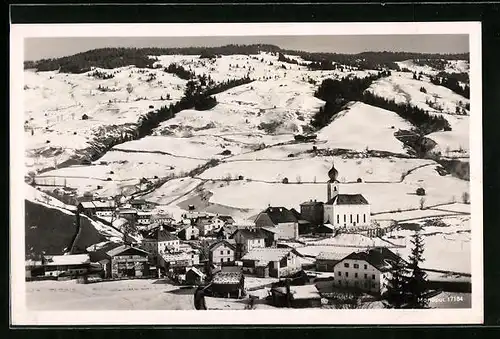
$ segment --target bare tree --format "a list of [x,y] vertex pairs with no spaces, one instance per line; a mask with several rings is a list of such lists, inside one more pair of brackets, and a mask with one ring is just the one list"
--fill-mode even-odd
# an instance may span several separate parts
[[302,183],[301,178],[301,177],[302,176],[298,175],[297,174],[296,181],[298,184]]
[[463,192],[462,196],[462,200],[464,204],[469,204],[470,202],[470,196],[468,192]]

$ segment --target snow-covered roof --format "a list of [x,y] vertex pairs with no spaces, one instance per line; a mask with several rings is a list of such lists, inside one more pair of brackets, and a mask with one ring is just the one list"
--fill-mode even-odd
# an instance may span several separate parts
[[303,285],[299,286],[291,286],[291,291],[293,300],[308,299],[317,299],[321,298],[321,297],[318,290],[315,285]]
[[45,266],[53,266],[74,265],[79,265],[86,264],[90,263],[90,258],[88,254],[76,254],[74,255],[62,255],[44,256]]
[[337,194],[336,196],[329,200],[326,204],[331,205],[333,204],[338,205],[365,205],[369,204],[362,194]]
[[192,271],[199,276],[203,278],[206,275],[200,271],[200,270],[195,267],[192,267],[188,269],[188,273],[190,271]]
[[81,202],[80,205],[85,209],[104,208],[113,208],[115,207],[115,203],[113,200],[105,201],[94,200],[94,201],[85,202]]
[[241,280],[242,276],[242,272],[229,272],[219,271],[221,272],[216,273],[212,281],[213,284],[239,284]]
[[345,253],[331,252],[321,252],[317,255],[316,259],[319,260],[334,260],[339,261],[343,259],[346,256]]
[[290,248],[255,248],[243,256],[241,260],[249,260],[269,262],[272,261],[278,261],[282,259],[293,250]]
[[168,262],[186,260],[190,260],[191,258],[190,254],[183,252],[178,252],[176,253],[166,253],[162,254],[162,257],[164,261]]
[[130,249],[141,252],[145,255],[149,255],[149,253],[141,249],[136,247],[132,247],[128,245],[121,245],[107,252],[107,255],[111,257],[118,255]]

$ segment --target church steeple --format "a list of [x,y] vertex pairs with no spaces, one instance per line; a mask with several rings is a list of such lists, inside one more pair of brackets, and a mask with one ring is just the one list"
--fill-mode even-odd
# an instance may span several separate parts
[[[328,172],[329,180],[327,183],[327,202],[328,202],[338,194],[337,183],[338,172],[333,163],[332,162],[332,167]],[[332,190],[332,182],[334,184],[333,193]]]

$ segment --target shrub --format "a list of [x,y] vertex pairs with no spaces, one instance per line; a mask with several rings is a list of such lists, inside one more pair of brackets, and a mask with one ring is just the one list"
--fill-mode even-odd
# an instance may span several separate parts
[[114,171],[110,171],[109,174],[114,174]]
[[362,183],[362,179],[361,178],[357,178],[357,183]]
[[419,203],[420,209],[424,209],[425,199],[423,196],[421,199],[420,197]]
[[282,183],[284,184],[288,184],[289,182],[288,178],[286,176],[284,179],[283,177]]
[[149,109],[154,109],[154,106],[153,105],[149,105]]
[[50,143],[50,140],[46,140],[46,143]]
[[231,155],[231,151],[227,149],[225,150],[220,154],[223,155]]
[[417,195],[422,196],[426,195],[425,189],[421,187],[419,187],[418,189],[417,187],[416,193]]
[[88,120],[88,118],[89,118],[87,114],[83,114],[81,118],[83,120]]
[[108,177],[106,180],[107,181],[112,181],[112,179]]
[[241,175],[239,175],[238,178],[238,180],[242,180],[245,178]]
[[292,153],[290,154],[288,154],[289,159],[290,158],[294,157],[296,156]]
[[425,88],[426,87],[421,87],[420,90],[420,92],[424,93],[428,93],[427,92]]

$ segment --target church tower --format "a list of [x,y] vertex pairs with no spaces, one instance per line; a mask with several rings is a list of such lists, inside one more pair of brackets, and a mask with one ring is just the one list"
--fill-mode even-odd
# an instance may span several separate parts
[[[338,175],[338,172],[333,163],[332,162],[332,167],[328,172],[329,180],[327,184],[327,202],[331,200],[333,198],[338,194],[338,183],[337,179]],[[332,190],[332,182],[333,184],[333,193]]]

